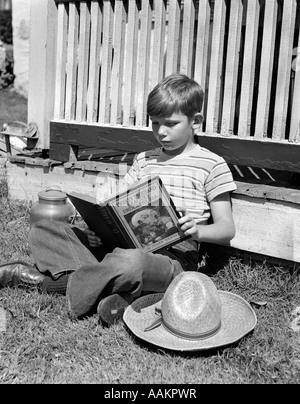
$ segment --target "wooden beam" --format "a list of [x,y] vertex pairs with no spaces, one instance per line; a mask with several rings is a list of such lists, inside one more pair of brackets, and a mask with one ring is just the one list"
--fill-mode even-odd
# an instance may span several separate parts
[[[64,145],[80,146],[81,145],[102,148],[108,148],[118,150],[134,152],[139,152],[151,149],[159,146],[155,139],[151,130],[144,129],[128,128],[113,126],[105,126],[74,123],[52,122],[50,124],[51,140],[51,146],[50,148],[51,158],[60,159],[51,152],[52,145],[54,145],[56,152],[59,148],[59,144],[64,147],[64,151],[63,155],[65,155],[66,149]],[[64,159],[61,161],[68,161],[68,159]]]
[[236,137],[224,137],[218,136],[198,135],[198,143],[202,146],[223,157],[228,164],[233,164],[247,166],[259,167],[292,172],[300,172],[300,162],[299,158],[300,152],[300,145],[286,141],[276,142],[269,140],[255,140],[253,137],[245,139]]
[[[228,164],[233,164],[247,166],[259,167],[292,172],[300,172],[300,145],[286,141],[276,142],[269,140],[257,140],[253,138],[242,139],[235,136],[229,137],[224,137],[216,135],[211,136],[203,134],[197,134],[197,141],[201,146],[223,157]],[[85,124],[56,122],[52,121],[50,124],[51,143],[58,149],[59,145],[86,146],[111,149],[134,152],[136,153],[159,147],[158,143],[155,139],[151,130],[143,128],[129,128],[113,126],[98,126]],[[51,158],[56,159],[60,159],[53,155]]]

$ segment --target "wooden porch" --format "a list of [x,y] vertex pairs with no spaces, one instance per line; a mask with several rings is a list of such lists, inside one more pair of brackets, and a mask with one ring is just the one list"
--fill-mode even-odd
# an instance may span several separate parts
[[10,157],[7,166],[9,189],[12,198],[34,200],[39,191],[52,184],[59,185],[66,191],[76,188],[94,194],[98,186],[108,175],[118,181],[135,153],[155,146],[146,111],[147,94],[159,79],[175,71],[186,73],[201,83],[205,91],[204,122],[198,137],[198,143],[223,156],[230,166],[239,189],[233,194],[233,208],[238,233],[230,245],[234,248],[299,263],[300,259],[300,147],[300,77],[298,64],[300,0],[98,0],[91,1],[31,0],[31,31],[30,76],[28,106],[28,123],[37,124],[38,132],[35,148]]

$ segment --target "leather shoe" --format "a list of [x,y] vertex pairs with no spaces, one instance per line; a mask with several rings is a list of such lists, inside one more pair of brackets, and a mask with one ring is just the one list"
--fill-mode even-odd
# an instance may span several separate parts
[[125,309],[131,304],[133,300],[133,296],[127,293],[121,293],[119,294],[113,294],[102,299],[99,303],[97,309],[98,318],[99,322],[103,323],[108,326],[114,324],[118,322],[122,319]]
[[21,285],[26,286],[36,286],[42,283],[45,278],[45,276],[36,269],[25,262],[21,261],[13,261],[0,264],[0,287],[5,287],[7,286],[12,287]]

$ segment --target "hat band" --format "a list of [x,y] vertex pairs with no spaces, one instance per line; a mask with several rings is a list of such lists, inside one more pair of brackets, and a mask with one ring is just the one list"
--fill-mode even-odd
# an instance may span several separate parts
[[192,335],[178,330],[165,323],[162,318],[162,323],[165,328],[174,335],[184,339],[196,340],[200,339],[201,340],[206,339],[214,335],[220,330],[221,326],[221,320],[219,323],[214,329],[198,334],[194,334]]

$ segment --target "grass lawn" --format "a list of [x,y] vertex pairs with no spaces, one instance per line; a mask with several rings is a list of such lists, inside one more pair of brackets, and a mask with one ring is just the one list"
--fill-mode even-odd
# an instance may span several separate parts
[[3,123],[7,123],[13,121],[21,121],[27,123],[27,99],[15,92],[13,88],[9,87],[10,88],[0,89],[0,127],[2,130]]
[[[107,329],[98,324],[96,315],[79,321],[71,318],[67,312],[65,296],[43,294],[34,289],[10,288],[0,288],[0,307],[6,312],[6,331],[0,331],[0,383],[5,384],[58,384],[62,383],[139,384],[300,384],[300,326],[295,323],[297,309],[300,314],[300,279],[298,273],[279,267],[270,267],[265,264],[255,263],[246,264],[236,257],[230,257],[224,268],[211,275],[218,288],[236,293],[248,300],[265,301],[266,305],[255,309],[258,319],[258,323],[253,332],[232,346],[227,346],[222,349],[204,352],[182,353],[158,349],[137,339],[122,322]],[[29,204],[9,200],[5,183],[1,183],[0,190],[0,261],[21,258],[29,262],[27,238],[29,227]]]
[[[19,121],[27,123],[27,99],[15,91],[12,86],[7,88],[0,88],[0,129],[1,131],[4,123],[8,123],[14,121]],[[0,157],[5,155],[6,151],[6,147],[4,139],[0,136]]]

